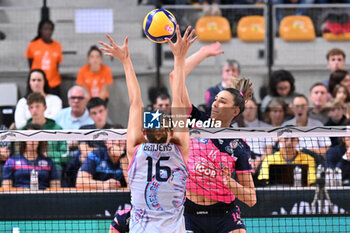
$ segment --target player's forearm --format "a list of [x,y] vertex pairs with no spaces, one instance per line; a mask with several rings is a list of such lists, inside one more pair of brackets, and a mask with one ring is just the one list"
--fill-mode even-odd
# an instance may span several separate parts
[[176,58],[175,56],[174,65],[174,75],[175,75],[172,88],[173,94],[173,107],[182,107],[183,105],[184,94],[185,84],[185,75],[184,71],[185,63],[185,58]]
[[186,59],[185,64],[185,74],[186,76],[196,67],[204,60],[209,56],[204,52],[203,48],[202,48],[196,52]]
[[255,187],[250,187],[244,186],[238,183],[238,182],[231,178],[229,185],[229,188],[230,190],[238,199],[246,204],[251,207],[255,205],[257,200],[256,197]]
[[131,59],[130,58],[123,62],[123,64],[126,77],[126,80],[128,91],[130,105],[136,105],[139,107],[143,107],[142,101],[140,88],[133,66]]

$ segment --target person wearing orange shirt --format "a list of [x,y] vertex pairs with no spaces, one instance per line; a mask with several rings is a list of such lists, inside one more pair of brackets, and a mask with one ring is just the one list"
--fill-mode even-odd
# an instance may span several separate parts
[[102,64],[103,60],[102,52],[98,48],[98,47],[94,45],[89,48],[87,59],[87,64],[80,68],[76,82],[77,84],[85,87],[89,92],[91,98],[98,97],[108,102],[109,94],[108,90],[108,86],[113,83],[113,79],[112,74],[110,67],[106,66],[107,65]]
[[54,30],[54,23],[50,20],[43,20],[39,22],[38,30],[38,34],[29,44],[25,55],[28,59],[30,69],[40,69],[44,71],[48,80],[51,89],[51,93],[60,96],[60,91],[61,77],[59,73],[59,63],[63,62],[62,47],[60,43],[52,39],[52,35]]

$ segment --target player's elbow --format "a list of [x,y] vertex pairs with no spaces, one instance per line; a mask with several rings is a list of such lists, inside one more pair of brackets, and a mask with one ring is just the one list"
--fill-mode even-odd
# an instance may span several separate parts
[[254,194],[250,195],[251,196],[247,199],[249,200],[246,200],[246,204],[250,207],[253,207],[257,202],[257,200],[256,195],[254,190]]

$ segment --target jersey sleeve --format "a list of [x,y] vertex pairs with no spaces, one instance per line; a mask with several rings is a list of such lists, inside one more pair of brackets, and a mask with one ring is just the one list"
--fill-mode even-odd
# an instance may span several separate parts
[[189,118],[191,120],[195,119],[196,120],[207,121],[205,120],[209,119],[209,117],[206,113],[201,111],[193,105],[192,106],[192,107]]
[[78,75],[76,80],[76,84],[83,86],[85,86],[84,77],[84,73],[82,67],[81,67],[78,72]]
[[235,168],[237,173],[250,172],[252,172],[251,159],[251,153],[250,148],[246,142],[240,139],[238,142],[240,144],[234,151],[234,155],[237,159],[235,162]]
[[95,156],[94,156],[93,152],[90,152],[88,155],[88,156],[84,162],[81,167],[81,171],[83,171],[87,172],[92,175],[94,175],[96,172],[96,163],[94,159]]
[[14,160],[10,159],[8,159],[5,164],[3,168],[3,180],[6,180],[11,179],[12,181],[13,176]]
[[29,59],[33,59],[32,46],[32,42],[30,43],[29,44],[26,51],[24,56]]
[[50,159],[49,163],[51,168],[50,180],[59,180],[59,174],[56,166],[52,160]]
[[106,83],[104,84],[112,84],[113,82],[113,77],[112,72],[110,67],[106,66]]

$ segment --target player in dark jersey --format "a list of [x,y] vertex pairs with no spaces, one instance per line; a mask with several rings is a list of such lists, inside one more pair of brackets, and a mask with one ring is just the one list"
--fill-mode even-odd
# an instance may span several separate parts
[[[183,205],[185,198],[186,181],[188,176],[187,164],[186,164],[189,151],[189,134],[187,129],[173,129],[161,127],[160,129],[147,129],[144,131],[142,126],[143,106],[140,88],[133,67],[130,57],[128,46],[128,38],[126,38],[122,46],[117,45],[110,36],[106,35],[112,45],[109,45],[103,42],[98,42],[105,47],[100,49],[108,53],[104,55],[115,57],[123,63],[127,84],[130,104],[127,134],[127,156],[129,161],[128,179],[131,192],[131,200],[132,206],[130,220],[130,232],[185,232],[185,224],[183,216]],[[197,38],[192,36],[194,36],[194,30],[189,27],[182,38],[178,25],[176,29],[177,37],[176,44],[167,39],[174,56],[174,81],[171,86],[173,96],[172,109],[173,116],[172,121],[186,121],[189,107],[183,98],[185,87],[185,57],[189,48]],[[117,231],[112,222],[112,227],[110,232]],[[152,113],[156,120],[159,116],[158,113]],[[146,139],[143,133],[146,132]]]
[[[234,201],[237,198],[241,201],[249,206],[253,206],[256,202],[256,196],[255,189],[251,173],[252,169],[250,163],[250,147],[241,139],[220,139],[202,140],[191,139],[191,149],[188,161],[190,176],[188,180],[186,193],[187,199],[185,205],[185,213],[186,229],[196,233],[227,232],[246,232],[244,224],[240,217],[240,212]],[[230,127],[231,125],[244,110],[245,101],[250,97],[252,93],[250,80],[240,79],[233,84],[234,88],[228,88],[223,90],[218,93],[213,103],[210,117],[206,113],[199,111],[193,104],[190,112],[191,120],[200,121],[204,122],[208,120],[212,121],[212,125],[220,127]],[[205,58],[211,56],[215,56],[223,52],[217,49],[220,47],[220,43],[202,47],[198,52],[186,59],[186,75]],[[238,181],[230,177],[235,169]],[[185,92],[188,103],[191,104],[186,89]],[[172,78],[170,82],[174,82]]]

